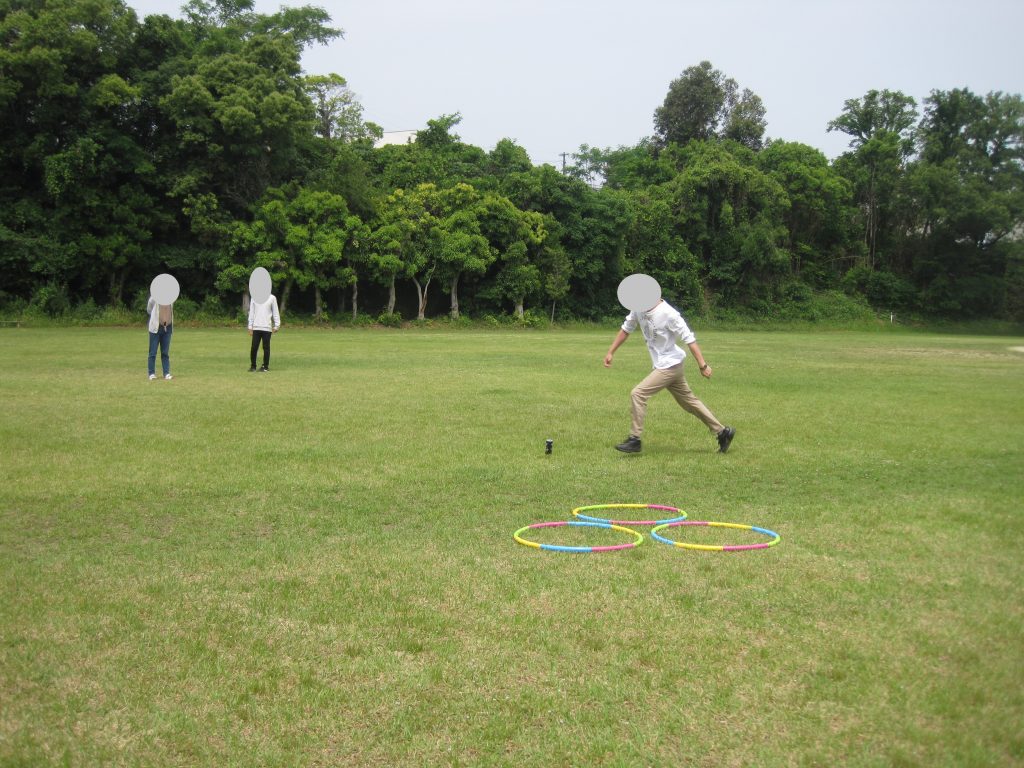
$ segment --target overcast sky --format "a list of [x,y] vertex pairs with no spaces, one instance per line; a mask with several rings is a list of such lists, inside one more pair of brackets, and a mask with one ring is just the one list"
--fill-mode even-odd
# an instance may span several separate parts
[[[561,164],[560,154],[576,152],[581,144],[599,147],[630,146],[653,133],[653,112],[664,100],[672,79],[703,60],[760,96],[767,110],[767,137],[810,144],[832,158],[847,149],[848,136],[826,132],[827,123],[841,113],[844,100],[861,97],[870,89],[899,90],[921,102],[931,91],[967,87],[979,95],[994,91],[1024,94],[1024,56],[1020,49],[1024,19],[1024,3],[1019,0],[777,0],[409,0],[328,0],[301,2],[256,0],[256,10],[267,14],[283,6],[316,5],[326,9],[345,37],[307,51],[302,62],[307,74],[342,74],[364,108],[364,118],[389,131],[418,129],[438,116],[460,112],[463,121],[453,130],[463,141],[490,151],[501,138],[509,137],[526,149],[534,163]],[[126,0],[142,16],[160,12],[179,17],[180,1]]]

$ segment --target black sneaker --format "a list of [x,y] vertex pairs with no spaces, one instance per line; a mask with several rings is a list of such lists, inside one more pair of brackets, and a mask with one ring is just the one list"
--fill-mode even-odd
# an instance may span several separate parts
[[733,428],[725,426],[722,431],[718,433],[717,438],[719,445],[719,453],[726,453],[737,431]]
[[625,441],[615,446],[616,449],[622,452],[629,453],[637,453],[641,452],[641,439],[630,435]]
[[269,372],[269,368],[265,366],[264,366],[259,369],[260,374],[261,373],[267,373]]
[[256,372],[257,370],[258,369],[254,366],[251,366],[248,370],[248,372]]

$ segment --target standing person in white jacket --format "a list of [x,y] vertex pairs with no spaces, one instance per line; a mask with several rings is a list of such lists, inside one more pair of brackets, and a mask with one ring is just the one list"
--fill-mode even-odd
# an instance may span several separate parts
[[251,367],[248,372],[257,372],[256,364],[257,354],[261,341],[263,345],[263,362],[259,372],[269,372],[271,335],[279,330],[281,322],[277,301],[274,295],[270,294],[266,301],[259,303],[255,301],[250,302],[248,321],[248,331],[252,339],[250,354]]
[[161,304],[151,294],[147,303],[149,339],[148,372],[149,381],[156,379],[155,363],[158,347],[160,350],[163,375],[165,380],[171,380],[169,352],[173,329],[173,302]]

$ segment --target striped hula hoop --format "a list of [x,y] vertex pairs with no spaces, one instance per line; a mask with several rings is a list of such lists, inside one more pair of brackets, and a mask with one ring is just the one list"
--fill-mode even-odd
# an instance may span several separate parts
[[[781,538],[778,533],[762,528],[744,524],[704,521],[692,521],[686,520],[667,523],[655,527],[651,532],[652,537],[660,542],[680,548],[704,551],[713,551],[730,552],[769,548],[777,544]],[[695,544],[671,540],[659,534],[659,530],[683,525],[718,527],[753,531],[773,538],[770,542],[741,545],[709,545]]]
[[[611,523],[584,521],[559,521],[555,522],[543,522],[525,526],[516,531],[513,535],[514,540],[518,543],[526,546],[548,551],[576,553],[595,553],[621,550],[634,548],[643,542],[643,535],[626,527]],[[631,534],[636,539],[632,542],[623,544],[600,546],[569,546],[549,544],[544,544],[527,540],[520,536],[526,530],[561,526],[581,526],[602,528],[620,531]]]

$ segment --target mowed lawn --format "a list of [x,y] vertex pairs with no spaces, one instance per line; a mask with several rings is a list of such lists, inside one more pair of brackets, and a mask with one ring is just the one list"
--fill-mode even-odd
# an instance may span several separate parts
[[[696,332],[715,374],[710,382],[689,373],[697,395],[738,434],[728,454],[664,392],[652,400],[642,455],[624,456],[611,448],[628,433],[628,391],[650,368],[642,338],[629,339],[610,370],[600,365],[615,330],[285,330],[274,337],[271,374],[249,374],[245,330],[177,328],[172,347],[173,382],[145,380],[146,330],[137,329],[1,329],[0,378],[0,765],[249,766],[957,766],[1024,765],[1024,359],[1022,339],[897,333]],[[516,545],[511,533],[529,523],[569,519],[574,506],[614,502],[677,505],[693,519],[754,524],[782,534],[774,548],[738,553],[696,552],[646,540],[635,550],[576,556]],[[576,545],[622,543],[629,538],[611,530],[554,528],[530,532],[536,541]],[[752,543],[765,538],[742,530],[673,528],[668,536],[697,543]]]

